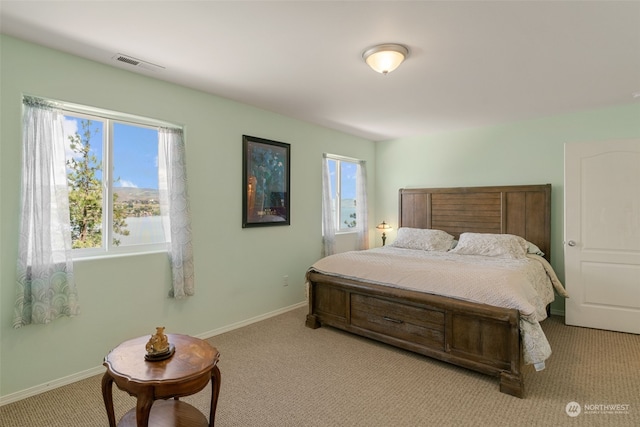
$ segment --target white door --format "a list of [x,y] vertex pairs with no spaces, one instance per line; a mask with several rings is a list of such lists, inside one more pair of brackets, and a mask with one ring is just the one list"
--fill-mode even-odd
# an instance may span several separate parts
[[566,301],[566,324],[640,334],[640,139],[598,143],[579,143],[565,144],[565,217],[564,222],[565,284],[570,297]]

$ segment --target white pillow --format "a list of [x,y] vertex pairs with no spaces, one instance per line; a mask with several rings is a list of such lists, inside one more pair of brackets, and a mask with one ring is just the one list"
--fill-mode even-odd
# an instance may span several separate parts
[[451,248],[454,237],[441,230],[427,229],[421,229],[405,227],[398,228],[396,240],[390,246],[401,248],[446,252]]
[[545,255],[538,246],[532,243],[527,241],[527,251],[529,254],[533,254],[541,256],[543,256]]
[[507,234],[467,233],[461,233],[457,246],[449,252],[452,253],[471,255],[477,255],[515,259],[526,257],[528,245],[525,239],[518,236]]

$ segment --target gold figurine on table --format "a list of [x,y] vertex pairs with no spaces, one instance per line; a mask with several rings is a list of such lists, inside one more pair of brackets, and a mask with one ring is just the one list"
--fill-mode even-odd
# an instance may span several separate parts
[[147,354],[145,355],[145,359],[149,361],[155,361],[167,359],[173,355],[175,348],[169,343],[168,338],[164,333],[165,327],[156,327],[156,332],[149,340],[146,345]]

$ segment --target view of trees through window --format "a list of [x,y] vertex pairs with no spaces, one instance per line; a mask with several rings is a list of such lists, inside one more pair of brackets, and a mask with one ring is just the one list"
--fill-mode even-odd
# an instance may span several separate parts
[[337,221],[336,230],[347,231],[357,226],[356,209],[356,188],[357,164],[349,161],[329,158],[329,170],[331,182],[332,194],[332,208],[334,212],[334,217]]
[[158,176],[158,134],[155,128],[116,121],[101,117],[81,115],[65,115],[65,136],[68,141],[66,159],[73,249],[100,248],[107,250],[114,247],[161,243],[165,241],[160,215]]

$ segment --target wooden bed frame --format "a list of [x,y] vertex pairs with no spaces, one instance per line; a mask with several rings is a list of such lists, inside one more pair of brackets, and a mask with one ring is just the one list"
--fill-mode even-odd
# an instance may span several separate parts
[[[313,272],[309,274],[309,311],[305,325],[314,329],[324,325],[330,326],[483,373],[499,377],[501,392],[522,398],[525,390],[521,371],[522,353],[518,311],[429,294],[328,276]],[[550,261],[550,222],[551,184],[541,185],[417,189],[400,189],[399,194],[399,227],[428,228],[444,230],[458,238],[461,232],[497,233],[518,235],[535,244],[545,253],[545,258]]]

